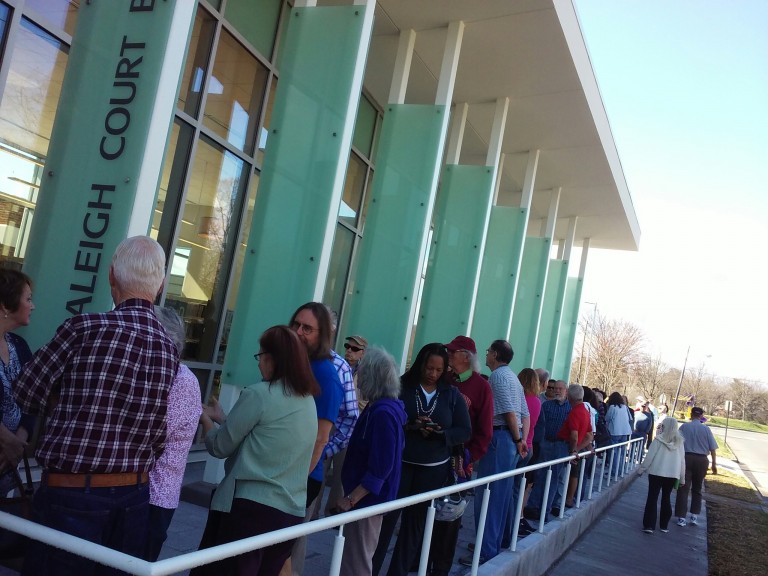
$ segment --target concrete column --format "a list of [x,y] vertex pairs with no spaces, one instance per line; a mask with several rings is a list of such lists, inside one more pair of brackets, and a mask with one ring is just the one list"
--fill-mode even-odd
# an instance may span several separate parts
[[[391,102],[386,108],[379,145],[376,175],[366,221],[365,233],[359,247],[355,288],[348,299],[346,312],[342,320],[341,333],[364,333],[370,343],[384,346],[404,367],[410,345],[434,202],[449,120],[449,110],[464,27],[463,22],[452,22],[448,28],[435,105],[419,105]],[[399,84],[404,71],[397,69],[392,81]],[[401,67],[410,59],[398,57]],[[394,94],[404,94],[401,89]]]

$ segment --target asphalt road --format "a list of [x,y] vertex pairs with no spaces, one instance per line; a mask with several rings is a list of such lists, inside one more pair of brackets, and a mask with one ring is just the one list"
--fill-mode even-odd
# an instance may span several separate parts
[[[768,434],[729,429],[727,433],[727,444],[735,454],[743,471],[755,485],[764,499],[768,504]],[[717,435],[722,437],[725,433],[725,428],[713,428],[713,432]]]

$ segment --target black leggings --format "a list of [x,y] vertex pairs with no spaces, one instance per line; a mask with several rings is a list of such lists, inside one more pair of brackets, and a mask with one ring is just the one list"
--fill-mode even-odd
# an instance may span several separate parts
[[649,483],[647,500],[646,502],[643,520],[643,529],[656,529],[658,497],[661,491],[661,505],[660,520],[659,524],[661,529],[667,530],[672,514],[672,509],[670,496],[675,483],[677,479],[649,474],[648,479]]

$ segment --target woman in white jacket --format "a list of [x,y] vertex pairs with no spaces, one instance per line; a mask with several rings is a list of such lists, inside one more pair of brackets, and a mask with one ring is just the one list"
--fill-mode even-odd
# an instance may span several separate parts
[[669,522],[672,516],[672,509],[670,499],[671,493],[677,481],[683,486],[685,479],[685,465],[684,438],[678,433],[678,420],[668,415],[659,426],[660,429],[651,445],[644,461],[637,469],[637,473],[649,472],[649,481],[648,494],[643,519],[643,532],[653,534],[656,524],[658,499],[660,491],[662,498],[659,526],[662,532],[667,533]]

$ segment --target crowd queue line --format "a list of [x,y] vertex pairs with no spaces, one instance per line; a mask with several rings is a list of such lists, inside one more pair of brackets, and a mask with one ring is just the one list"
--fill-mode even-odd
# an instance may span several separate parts
[[[11,330],[29,324],[32,305],[32,281],[21,272],[0,269],[0,348],[3,418],[0,428],[0,479],[9,492],[36,418],[43,427],[34,454],[43,471],[30,516],[37,523],[150,562],[158,558],[179,497],[186,459],[198,422],[202,425],[209,454],[226,460],[224,477],[213,494],[200,550],[295,527],[317,516],[356,511],[446,487],[453,497],[438,499],[436,511],[428,499],[381,514],[366,515],[344,525],[344,552],[336,559],[341,575],[380,574],[398,520],[401,525],[386,575],[403,575],[416,568],[434,576],[449,574],[467,497],[460,483],[494,477],[482,498],[474,498],[477,548],[459,562],[477,567],[535,530],[527,519],[543,522],[581,501],[585,471],[595,478],[594,448],[627,441],[629,435],[611,431],[612,394],[605,406],[602,392],[550,378],[546,370],[526,368],[517,375],[508,367],[514,353],[508,341],[496,339],[484,353],[490,377],[482,376],[475,341],[461,334],[449,342],[426,344],[402,377],[391,355],[359,335],[345,337],[345,358],[333,351],[335,315],[323,303],[309,302],[298,308],[286,325],[271,327],[262,334],[256,358],[264,381],[246,387],[228,415],[216,401],[202,407],[195,378],[179,361],[184,342],[184,323],[172,310],[152,307],[164,280],[165,254],[152,238],[137,235],[120,243],[113,257],[108,276],[115,308],[107,313],[77,315],[63,322],[52,340],[35,353]],[[192,569],[192,574],[302,574],[306,537],[277,542]],[[112,574],[120,571],[32,538],[25,547],[22,574]],[[611,448],[608,475],[618,479],[635,455],[624,445]],[[511,471],[549,460],[553,464],[527,471],[526,481],[514,482]],[[330,485],[328,502],[322,506],[326,483]],[[560,509],[552,508],[561,485]]]

